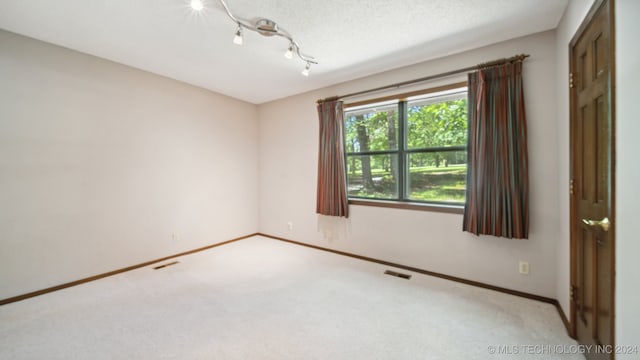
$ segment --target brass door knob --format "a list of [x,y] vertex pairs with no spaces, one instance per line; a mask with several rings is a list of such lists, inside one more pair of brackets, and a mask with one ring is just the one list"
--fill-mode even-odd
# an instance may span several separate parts
[[582,220],[583,223],[589,226],[597,226],[601,227],[606,233],[608,231],[611,223],[607,217],[606,217],[601,220],[597,220],[583,219]]

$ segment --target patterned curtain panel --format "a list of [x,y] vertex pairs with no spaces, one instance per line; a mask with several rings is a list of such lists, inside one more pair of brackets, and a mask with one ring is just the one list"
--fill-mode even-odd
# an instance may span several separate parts
[[515,62],[483,69],[469,74],[468,89],[469,142],[467,186],[463,230],[478,235],[483,234],[511,238],[528,238],[529,214],[528,149],[522,74],[522,61]]
[[339,101],[326,101],[318,104],[319,126],[319,145],[318,166],[317,199],[316,213],[324,215],[343,217],[348,217],[348,207],[344,144],[343,102]]

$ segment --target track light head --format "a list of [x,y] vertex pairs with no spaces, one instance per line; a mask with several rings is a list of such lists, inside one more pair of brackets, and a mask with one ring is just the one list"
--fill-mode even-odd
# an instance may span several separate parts
[[310,66],[311,66],[310,62],[307,62],[306,67],[302,70],[301,74],[308,77],[310,73]]
[[242,31],[242,27],[239,23],[238,25],[238,28],[235,34],[235,36],[233,40],[233,43],[238,45],[242,45],[243,43]]
[[293,45],[292,42],[289,46],[287,51],[285,52],[284,57],[288,59],[292,59],[293,57]]

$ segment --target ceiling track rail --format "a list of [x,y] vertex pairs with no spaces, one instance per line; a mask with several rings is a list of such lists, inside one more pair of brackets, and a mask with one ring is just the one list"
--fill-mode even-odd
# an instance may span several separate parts
[[288,40],[290,44],[289,49],[295,53],[299,58],[309,64],[319,64],[313,56],[307,55],[302,53],[299,45],[287,31],[279,27],[277,23],[271,20],[262,18],[253,23],[248,20],[237,17],[231,11],[225,0],[219,0],[219,1],[229,18],[237,24],[241,28],[245,28],[267,37],[276,36],[284,38]]

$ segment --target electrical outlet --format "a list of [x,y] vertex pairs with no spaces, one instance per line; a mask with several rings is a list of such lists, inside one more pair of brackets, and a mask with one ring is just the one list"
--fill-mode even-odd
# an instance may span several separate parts
[[290,221],[288,222],[287,223],[287,228],[289,231],[293,230],[293,223],[294,222]]
[[180,237],[179,234],[175,233],[172,233],[172,240],[175,241],[180,241]]
[[519,264],[519,273],[523,275],[529,275],[530,266],[528,262],[524,261],[520,261]]

